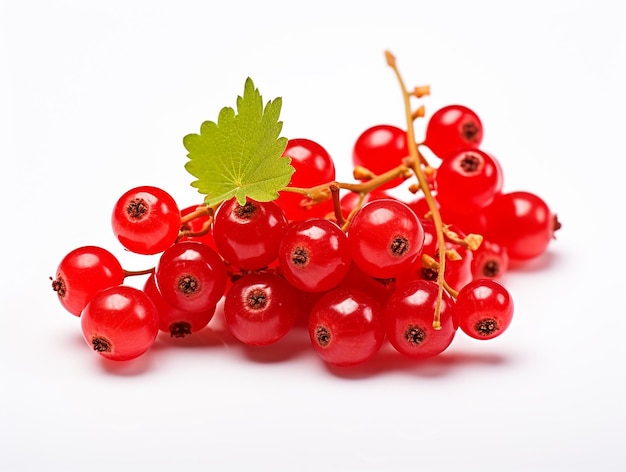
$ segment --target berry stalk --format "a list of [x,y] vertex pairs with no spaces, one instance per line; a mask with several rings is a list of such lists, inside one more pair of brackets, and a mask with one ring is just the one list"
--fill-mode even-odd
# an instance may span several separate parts
[[[344,182],[334,181],[319,185],[307,188],[295,187],[285,187],[281,191],[289,192],[299,194],[309,199],[312,205],[316,204],[331,198],[333,199],[333,207],[337,221],[344,232],[348,229],[352,217],[361,207],[364,199],[367,194],[398,178],[408,178],[412,173],[413,162],[411,157],[406,157],[401,164],[379,175],[374,175],[368,180],[364,182]],[[360,197],[359,201],[351,213],[345,219],[341,211],[339,197],[339,190],[347,190],[358,194]],[[363,171],[368,172],[364,168]]]
[[442,219],[434,198],[431,194],[426,175],[421,167],[422,158],[416,143],[415,136],[414,125],[415,113],[412,111],[410,99],[414,92],[409,93],[406,87],[403,79],[397,67],[395,56],[389,51],[385,51],[385,55],[387,63],[392,69],[397,78],[402,93],[405,109],[407,128],[407,142],[409,151],[412,158],[412,169],[418,181],[428,205],[435,228],[438,242],[439,260],[439,269],[437,275],[437,279],[438,291],[433,322],[433,328],[437,329],[441,328],[440,314],[444,288],[445,284],[444,275],[446,256],[446,250]]

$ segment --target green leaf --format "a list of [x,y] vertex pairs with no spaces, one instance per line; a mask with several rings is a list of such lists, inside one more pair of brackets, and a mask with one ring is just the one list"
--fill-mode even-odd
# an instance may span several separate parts
[[282,123],[279,118],[282,101],[280,97],[270,101],[263,108],[263,99],[251,79],[246,79],[243,96],[237,96],[237,114],[231,107],[225,107],[219,113],[217,123],[208,120],[201,124],[200,134],[189,134],[183,138],[183,143],[188,152],[189,161],[185,165],[186,170],[197,179],[190,184],[205,196],[205,203],[210,206],[235,196],[240,204],[245,204],[246,197],[258,201],[270,201],[278,198],[278,191],[287,186],[295,169],[290,165],[291,159],[282,156],[287,144],[287,138],[279,136],[282,129]]

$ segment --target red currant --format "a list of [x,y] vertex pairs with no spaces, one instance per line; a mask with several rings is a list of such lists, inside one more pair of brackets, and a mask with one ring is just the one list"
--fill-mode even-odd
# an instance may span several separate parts
[[151,299],[141,290],[128,286],[120,285],[99,291],[88,303],[81,314],[81,327],[84,338],[88,345],[101,356],[111,360],[123,361],[135,358],[146,352],[153,344],[159,330],[159,317],[157,309]]
[[505,247],[510,260],[526,260],[534,258],[545,252],[548,246],[560,224],[543,199],[533,193],[524,191],[518,191],[498,195],[485,211],[485,226],[484,237]]
[[514,308],[513,300],[509,292],[499,283],[492,279],[474,279],[459,291],[456,301],[456,306],[459,319],[459,326],[462,331],[473,338],[486,340],[499,336],[508,328],[512,320]]
[[363,363],[371,358],[378,352],[384,341],[385,333],[382,308],[378,301],[362,290],[356,289],[337,288],[323,295],[312,308],[309,320],[308,332],[314,349],[324,361],[339,366],[351,366]]
[[165,300],[157,288],[153,273],[146,281],[143,288],[144,292],[148,295],[155,305],[159,315],[159,329],[167,333],[172,337],[181,338],[196,332],[206,327],[213,317],[215,312],[215,306],[206,310],[200,311],[190,311],[182,310],[173,306]]
[[52,283],[52,288],[56,291],[59,300],[65,309],[76,316],[80,316],[82,310],[92,297],[98,292],[103,289],[122,284],[125,278],[125,273],[117,258],[107,250],[96,246],[84,246],[73,250],[64,257],[57,268],[56,277]]
[[250,273],[243,276],[234,282],[225,298],[224,305],[224,313],[226,325],[229,330],[237,339],[246,344],[256,346],[262,346],[274,343],[285,336],[294,325],[299,315],[300,310],[295,290],[280,276],[270,273]]
[[477,250],[473,251],[473,259],[471,263],[471,267],[473,278],[499,278],[503,276],[508,269],[509,263],[508,254],[505,247],[487,240],[484,240]]
[[166,301],[180,310],[198,312],[212,309],[223,295],[225,290],[227,276],[224,261],[213,249],[202,243],[195,241],[183,241],[172,246],[162,253],[156,268],[155,277],[157,288]]
[[353,261],[361,269],[370,276],[384,279],[398,276],[401,272],[406,271],[421,253],[424,240],[424,231],[418,218],[412,210],[405,204],[397,200],[387,199],[380,199],[366,203],[354,216],[348,230],[348,240]]
[[437,200],[442,209],[448,209],[460,213],[475,212],[491,203],[496,195],[501,191],[503,178],[500,166],[494,157],[478,149],[473,150],[463,150],[452,155],[443,161],[436,172]]
[[441,329],[433,328],[433,320],[438,292],[438,284],[432,281],[414,279],[409,282],[400,286],[388,300],[385,309],[386,330],[387,338],[395,349],[406,356],[415,359],[422,359],[435,356],[444,351],[451,343],[458,327],[455,311],[454,300],[444,291],[441,303],[440,316]]
[[[295,170],[289,183],[290,187],[308,188],[335,180],[335,166],[332,158],[325,148],[315,141],[303,138],[289,140],[283,155],[291,158],[291,164]],[[306,205],[311,203],[308,199],[299,194],[291,192],[280,192],[276,203],[283,209],[288,220],[300,220],[315,217],[323,217],[333,211],[333,204],[331,199],[311,205]]]
[[312,218],[292,223],[281,242],[279,252],[279,263],[281,272],[290,284],[301,290],[312,292],[324,292],[337,286],[349,271],[351,262],[347,236],[336,223],[322,218]]
[[126,249],[139,254],[156,254],[162,252],[174,243],[178,236],[181,225],[180,211],[173,197],[162,189],[150,186],[141,186],[129,190],[119,198],[114,207],[111,220],[113,231],[120,242]]
[[483,135],[483,129],[482,124],[477,114],[469,108],[461,105],[450,105],[437,110],[430,118],[427,125],[424,143],[435,155],[444,160],[451,155],[460,149],[475,149],[479,147],[482,141]]
[[[362,133],[356,140],[353,150],[352,159],[354,166],[362,166],[377,175],[381,174],[401,164],[403,159],[409,155],[407,143],[407,132],[395,126],[384,124],[380,124],[369,128]],[[399,177],[379,187],[381,189],[396,187],[404,180]]]
[[213,236],[220,255],[231,264],[244,270],[257,270],[265,267],[277,259],[280,242],[287,228],[287,221],[284,211],[274,201],[260,202],[249,200],[242,206],[234,198],[225,202],[218,208],[213,225]]

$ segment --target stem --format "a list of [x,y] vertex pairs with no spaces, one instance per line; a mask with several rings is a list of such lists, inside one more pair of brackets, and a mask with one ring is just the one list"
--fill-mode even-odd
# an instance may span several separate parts
[[340,188],[336,185],[331,185],[330,188],[332,196],[333,202],[333,206],[335,217],[339,226],[343,226],[346,222],[343,216],[341,207],[340,194]]
[[125,270],[123,271],[124,275],[124,277],[137,276],[146,275],[151,274],[155,272],[155,268],[153,266],[152,268],[141,270],[133,271]]
[[186,238],[193,237],[200,237],[208,234],[211,228],[213,218],[208,218],[203,224],[199,231],[195,231],[184,229],[179,232],[177,239],[177,241],[183,238],[188,237]]
[[441,306],[444,288],[446,284],[444,277],[445,263],[446,256],[445,251],[445,242],[442,219],[435,201],[430,190],[426,176],[420,164],[424,160],[419,151],[415,140],[414,119],[410,101],[412,94],[408,92],[403,79],[396,65],[395,57],[389,51],[385,51],[385,54],[387,62],[394,72],[399,83],[403,97],[407,126],[407,140],[409,151],[413,161],[412,169],[418,180],[429,208],[437,236],[439,256],[439,269],[437,274],[438,294],[436,302],[433,324],[433,328],[437,329],[441,329],[440,316]]
[[412,173],[413,158],[405,158],[403,163],[367,181],[356,183],[340,182],[334,181],[308,188],[294,187],[284,187],[281,191],[296,193],[312,200],[312,204],[326,200],[332,194],[333,188],[347,190],[361,194],[366,194],[372,191],[386,183],[399,177],[406,178]]
[[[219,203],[212,206],[200,205],[192,212],[182,217],[181,218],[181,225],[177,240],[177,241],[184,237],[199,237],[205,235],[210,231],[216,209],[219,205]],[[187,225],[193,220],[201,217],[207,217],[207,220],[203,224],[199,231],[192,231]]]
[[365,193],[359,193],[359,200],[350,213],[341,228],[345,233],[347,231],[354,216],[361,208],[363,205],[367,194]]
[[212,214],[212,208],[205,205],[200,205],[192,212],[182,217],[181,218],[181,226],[185,225],[194,219],[198,217],[210,215]]

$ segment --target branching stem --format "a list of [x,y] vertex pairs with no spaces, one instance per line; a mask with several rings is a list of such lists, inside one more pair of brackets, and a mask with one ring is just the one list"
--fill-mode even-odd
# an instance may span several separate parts
[[443,296],[443,292],[447,284],[444,278],[446,255],[445,239],[443,229],[443,222],[434,198],[430,190],[426,176],[420,164],[423,160],[420,153],[415,139],[414,122],[414,115],[411,105],[411,97],[413,93],[408,91],[406,87],[403,79],[397,67],[395,58],[391,52],[385,50],[385,54],[387,62],[394,72],[399,83],[403,97],[407,126],[407,141],[409,150],[413,163],[412,169],[417,178],[429,208],[437,236],[439,257],[439,269],[437,273],[438,295],[435,308],[433,326],[436,330],[441,328],[440,318],[441,306]]
[[334,181],[308,188],[294,187],[284,187],[281,191],[296,193],[308,198],[312,200],[312,204],[326,199],[330,197],[332,192],[332,187],[339,189],[347,190],[361,194],[366,194],[378,188],[382,185],[399,177],[406,178],[411,174],[413,163],[411,158],[405,158],[403,163],[365,182],[342,182]]

